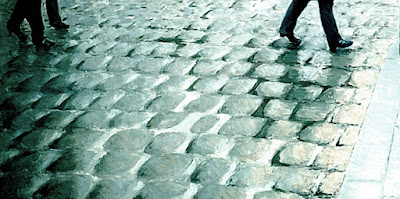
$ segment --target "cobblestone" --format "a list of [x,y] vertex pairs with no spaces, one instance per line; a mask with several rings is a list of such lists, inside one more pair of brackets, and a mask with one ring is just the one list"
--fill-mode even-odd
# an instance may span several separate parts
[[[398,12],[396,0],[381,2],[373,0],[335,2],[334,13],[343,37],[355,41],[351,48],[338,50],[336,54],[330,53],[319,19],[317,2],[311,1],[300,17],[295,32],[303,41],[301,46],[295,47],[284,38],[279,38],[278,29],[290,1],[200,0],[170,1],[101,1],[59,1],[61,15],[70,28],[66,31],[58,31],[48,27],[48,20],[45,14],[45,36],[57,43],[49,52],[33,48],[31,42],[24,43],[6,35],[5,26],[0,27],[0,89],[0,198],[227,198],[336,198],[352,151],[363,123],[365,114],[388,51],[397,35]],[[3,4],[0,21],[4,25],[15,0]],[[31,29],[23,22],[22,31],[29,34]]]

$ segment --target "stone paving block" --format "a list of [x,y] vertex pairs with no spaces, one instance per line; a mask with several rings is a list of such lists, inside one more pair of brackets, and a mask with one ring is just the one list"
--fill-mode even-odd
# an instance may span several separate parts
[[217,93],[224,85],[228,80],[228,78],[224,78],[208,77],[203,77],[198,80],[193,87],[193,89],[199,92],[206,93]]
[[105,52],[109,50],[115,46],[118,43],[112,40],[110,40],[108,41],[99,43],[92,47],[87,50],[86,52],[93,55],[100,55],[105,54]]
[[303,142],[294,142],[286,145],[279,154],[279,162],[283,164],[289,165],[300,166],[308,166],[310,161],[312,160],[313,156],[314,153],[317,148],[317,145]]
[[38,191],[34,193],[33,198],[37,199],[42,198],[83,198],[89,191],[92,185],[94,180],[91,176],[83,175],[69,175],[71,176],[60,177],[55,177],[50,180],[42,187]]
[[45,83],[58,76],[58,74],[54,73],[39,73],[25,80],[18,85],[17,90],[21,92],[38,91],[40,91],[42,87],[43,87]]
[[283,52],[282,50],[278,50],[269,48],[264,48],[255,54],[252,61],[256,63],[270,63],[275,62],[278,58]]
[[[225,44],[229,45],[233,45],[242,46],[249,42],[255,35],[247,32],[243,33],[237,34],[231,37],[224,41]],[[247,58],[252,54],[255,52],[253,51],[252,53],[249,53],[249,56]],[[249,49],[250,51],[250,52],[253,50],[255,49]],[[245,52],[240,53],[243,54],[245,54]]]
[[317,144],[321,145],[325,145],[331,143],[337,136],[340,130],[340,126],[336,125],[337,124],[323,123],[315,123],[310,126],[306,127],[305,129],[300,132],[299,136],[300,140]]
[[97,143],[97,142],[101,140],[105,133],[102,131],[88,129],[82,128],[74,128],[62,135],[62,137],[56,141],[52,147],[59,149],[75,148],[78,149],[89,149],[94,147]]
[[194,133],[198,134],[205,133],[209,130],[219,121],[219,117],[218,117],[214,115],[208,115],[201,118],[193,124],[193,125],[190,129],[191,132]]
[[72,149],[68,150],[59,158],[48,168],[46,169],[54,173],[59,172],[83,172],[87,173],[88,172],[95,166],[102,155],[101,153],[97,153],[93,151],[77,149]]
[[64,132],[65,131],[46,129],[42,129],[40,130],[36,130],[31,132],[22,138],[19,144],[20,147],[27,150],[43,150],[48,149],[49,146],[56,140],[61,137]]
[[15,93],[14,96],[5,101],[1,106],[5,108],[13,110],[22,111],[28,108],[35,102],[39,100],[43,95],[43,94],[39,92],[33,92],[25,93],[20,92],[22,93]]
[[231,166],[231,162],[225,159],[218,159],[214,158],[208,160],[204,163],[197,167],[192,176],[191,179],[194,182],[199,183],[203,185],[216,184],[225,184],[225,182],[223,182],[224,178],[224,177],[228,172]]
[[1,168],[2,171],[14,171],[19,172],[17,171],[27,170],[30,172],[44,172],[47,167],[59,158],[62,154],[58,151],[54,151],[48,150],[50,151],[43,151],[31,153],[24,153],[18,156],[4,164]]
[[222,199],[241,198],[246,198],[246,195],[245,190],[236,187],[219,185],[207,185],[200,189],[199,192],[193,197],[196,199],[201,199],[218,198]]
[[157,46],[157,42],[138,42],[135,46],[133,51],[130,56],[133,57],[143,55],[149,55]]
[[177,113],[171,112],[169,113],[165,113],[159,114],[155,116],[148,122],[147,127],[151,129],[164,129],[173,127],[177,125],[183,121],[187,116],[187,114],[185,113]]
[[57,94],[47,93],[47,94],[43,96],[40,100],[33,104],[33,108],[38,109],[50,109],[58,107],[67,99],[72,95],[69,93],[65,93]]
[[3,127],[12,129],[16,131],[15,134],[20,134],[31,129],[39,119],[48,114],[48,110],[29,109],[19,114],[19,112],[12,110],[2,110],[1,113],[2,118],[1,119]]
[[299,133],[303,126],[303,123],[292,121],[279,120],[271,123],[270,127],[268,128],[266,137],[271,137],[271,138],[283,140],[297,138],[298,136],[298,131]]
[[183,133],[172,132],[170,133],[163,133],[158,135],[153,139],[151,143],[147,145],[144,151],[145,152],[154,155],[159,155],[171,153],[176,153],[179,148],[182,148],[183,143],[189,138]]
[[126,92],[120,90],[116,90],[114,91],[108,91],[101,94],[101,96],[91,103],[88,109],[111,109],[116,102],[120,100],[124,95],[125,97]]
[[355,70],[351,76],[351,78],[349,84],[357,87],[370,86],[374,85],[378,77],[379,71],[378,71],[375,69],[364,69],[363,68]]
[[301,195],[309,195],[313,193],[315,193],[317,187],[316,180],[320,174],[322,172],[315,170],[301,169],[297,169],[287,173],[281,178],[280,178],[275,186],[275,188],[282,190],[286,192],[290,192],[295,193]]
[[357,141],[361,127],[359,126],[351,126],[347,128],[343,134],[339,139],[338,144],[340,146],[354,146]]
[[341,106],[338,112],[333,119],[333,123],[334,122],[345,124],[360,124],[364,121],[364,117],[367,110],[367,107],[363,105],[351,104],[349,105],[345,105]]
[[108,128],[109,126],[109,121],[116,115],[120,113],[119,111],[111,109],[112,110],[97,110],[89,111],[77,118],[74,123],[74,127],[83,128]]
[[263,163],[269,166],[273,157],[282,143],[281,141],[273,141],[261,138],[239,138],[235,140],[235,145],[230,152],[230,156],[234,157],[241,161],[250,162],[258,162]]
[[115,198],[126,199],[130,199],[137,195],[139,191],[137,190],[136,190],[138,186],[138,182],[134,177],[130,176],[125,176],[121,178],[105,179],[103,179],[96,183],[89,195],[90,198],[100,199]]
[[153,100],[147,108],[148,111],[157,112],[161,113],[166,112],[172,111],[184,100],[186,96],[184,93],[174,92],[171,92],[167,93],[162,93],[160,96]]
[[156,98],[156,94],[154,92],[138,91],[133,91],[135,92],[130,92],[125,94],[120,100],[115,103],[113,107],[117,109],[128,111],[136,111],[144,109],[145,106],[149,103],[155,98]]
[[189,183],[183,182],[162,181],[159,181],[155,182],[151,182],[146,184],[137,197],[144,198],[154,199],[159,198],[183,198],[187,195],[188,195],[191,188]]
[[205,60],[207,59],[198,61],[197,62],[192,71],[194,75],[200,75],[204,76],[209,75],[216,75],[218,71],[222,69],[227,63],[228,62],[223,61],[215,60],[217,61],[211,60]]
[[199,40],[204,36],[207,34],[203,31],[199,30],[187,30],[189,31],[185,31],[178,36],[177,38],[185,42],[195,42]]
[[254,87],[257,82],[257,80],[255,79],[241,78],[239,79],[231,79],[227,81],[227,82],[221,90],[220,92],[223,94],[227,94],[236,95],[245,94],[249,92]]
[[304,197],[298,195],[293,193],[289,193],[273,191],[268,191],[264,192],[261,192],[257,193],[254,195],[254,199],[269,199],[273,198],[286,199],[303,199]]
[[148,58],[138,63],[137,67],[135,69],[141,72],[147,73],[151,73],[156,74],[161,72],[162,68],[174,61],[174,58]]
[[126,172],[127,172],[133,168],[137,165],[140,159],[140,155],[136,154],[126,151],[112,151],[114,152],[110,152],[104,156],[102,158],[99,163],[95,166],[95,175],[100,176],[119,175],[124,176]]
[[107,68],[107,70],[112,71],[127,71],[125,70],[136,68],[136,67],[140,61],[142,61],[143,60],[137,58],[123,57],[115,57],[108,63]]
[[222,69],[217,72],[218,74],[218,75],[237,76],[241,76],[245,75],[250,71],[253,66],[251,63],[246,62],[242,61],[237,61],[239,62],[230,62],[226,64],[225,65]]
[[[10,159],[21,154],[23,152],[19,150],[14,148],[9,149],[5,148],[1,150],[0,151],[0,166],[1,166],[5,163]],[[0,176],[4,176],[2,175],[0,175]]]
[[322,93],[317,99],[328,103],[341,103],[341,104],[350,102],[350,101],[353,96],[355,92],[355,89],[353,88],[339,87],[335,87],[333,88],[329,88]]
[[51,112],[47,115],[42,118],[38,121],[37,121],[35,125],[39,127],[56,128],[64,128],[71,124],[74,120],[76,118],[84,112],[76,111],[61,111],[57,110]]
[[134,46],[130,44],[126,43],[117,43],[117,44],[107,51],[106,54],[108,54],[114,57],[123,57],[128,56],[129,52],[133,50]]
[[325,147],[321,153],[319,153],[314,163],[313,162],[313,166],[320,168],[324,168],[329,170],[334,169],[339,171],[343,171],[345,170],[350,158],[352,150],[352,147],[346,147],[342,146],[344,147]]
[[48,90],[61,91],[66,91],[70,90],[71,85],[84,77],[86,75],[83,73],[69,73],[67,74],[62,74],[59,76],[54,78],[45,84],[44,88],[42,88]]
[[184,58],[176,58],[173,62],[165,66],[162,71],[163,72],[167,73],[184,75],[189,73],[192,69],[196,63],[196,61],[192,59]]
[[197,78],[193,76],[171,76],[169,79],[159,85],[156,89],[159,92],[166,92],[183,91],[187,90],[196,80]]
[[233,146],[233,139],[223,135],[213,134],[205,134],[207,135],[202,135],[194,139],[187,149],[188,152],[203,155],[222,155],[223,153],[227,153],[231,146]]
[[345,85],[350,78],[351,74],[351,72],[346,70],[330,68],[326,68],[328,69],[324,69],[318,74],[316,80],[315,78],[316,83],[322,86],[333,86],[331,87],[337,86],[341,86]]
[[293,101],[283,100],[273,99],[275,100],[270,100],[267,104],[264,109],[264,116],[268,117],[275,120],[288,120],[292,114],[294,110],[294,109],[297,105],[297,102]]
[[65,56],[65,57],[61,59],[59,63],[57,63],[56,67],[59,68],[64,69],[68,69],[75,68],[81,63],[89,57],[89,55],[85,53],[81,53],[75,52],[70,54],[69,54]]
[[275,169],[271,167],[264,165],[249,164],[243,163],[244,164],[239,164],[236,168],[233,175],[229,178],[228,182],[230,186],[247,188],[255,188],[270,189],[276,183],[277,179],[275,173],[274,175]]
[[358,88],[355,92],[352,98],[351,97],[351,102],[357,104],[368,104],[370,102],[373,91],[373,88],[371,87],[361,87],[363,88]]
[[238,96],[232,96],[227,99],[225,103],[222,107],[220,111],[221,113],[232,114],[237,114],[241,115],[243,114],[250,115],[256,111],[261,105],[263,99],[257,96],[247,95],[240,95]]
[[319,192],[326,194],[333,195],[334,195],[338,194],[344,178],[345,173],[343,172],[331,172],[333,173],[329,173],[321,183],[320,187],[319,188]]
[[192,101],[185,107],[185,111],[194,112],[210,112],[210,111],[215,109],[218,108],[220,108],[216,106],[218,105],[220,106],[220,102],[222,99],[222,97],[218,95],[202,95],[197,99]]
[[144,127],[147,123],[154,115],[153,113],[143,112],[124,112],[114,117],[110,122],[110,127],[121,128],[137,128]]
[[181,48],[178,49],[176,53],[178,56],[187,58],[191,57],[195,55],[201,50],[202,50],[203,46],[204,45],[192,43],[189,43],[187,44]]
[[312,85],[310,86],[305,87],[299,86],[294,86],[294,87],[290,93],[288,94],[286,98],[290,100],[303,101],[313,101],[322,93],[323,89],[322,87]]
[[175,154],[169,154],[171,155],[155,156],[146,161],[139,171],[138,175],[140,179],[160,181],[168,180],[169,181],[186,181],[190,176],[195,168],[197,164],[193,158],[189,155]]
[[[247,61],[256,51],[255,49],[251,48],[244,47],[242,46],[237,46],[239,47],[234,47],[227,55],[223,57],[223,60],[228,61],[237,61],[242,60]],[[230,38],[224,42],[234,42],[236,41],[232,41],[236,38]],[[238,42],[242,43],[243,41],[242,39],[241,41]],[[248,42],[246,41],[245,40],[243,44]]]
[[78,92],[70,97],[69,99],[65,101],[62,107],[65,110],[81,110],[86,108],[95,100],[102,95],[101,94],[101,93],[97,91],[89,90],[84,90],[79,92]]
[[159,43],[158,46],[153,51],[151,55],[157,57],[161,57],[170,55],[175,52],[178,45],[174,43]]
[[295,120],[306,121],[321,121],[325,119],[328,115],[328,114],[334,110],[335,106],[334,104],[330,104],[321,102],[314,102],[310,103],[300,104],[299,107],[298,111],[295,113],[294,118]]
[[20,71],[9,71],[2,75],[2,78],[0,82],[1,83],[0,85],[5,88],[16,88],[19,84],[20,83],[27,79],[28,79],[34,75],[30,74],[24,73]]
[[107,73],[88,73],[80,79],[75,82],[71,87],[71,90],[75,91],[79,91],[87,89],[93,89],[100,84],[102,84],[109,78],[113,76]]
[[318,68],[309,66],[302,66],[304,67],[293,68],[289,69],[286,74],[282,78],[286,81],[295,83],[300,82],[313,82],[317,77],[319,70]]
[[109,151],[116,151],[137,152],[142,152],[147,144],[151,141],[154,136],[154,133],[150,131],[143,129],[132,129],[130,130],[123,130],[118,132],[109,138],[105,144],[104,145],[104,150]]
[[[231,36],[231,34],[224,32],[220,32],[208,31],[206,36],[203,38],[204,42],[212,44],[221,45],[223,45],[223,42]],[[215,24],[213,24],[209,24],[211,25],[207,28],[212,27],[210,26]]]
[[288,83],[276,82],[263,82],[256,88],[257,95],[267,97],[273,97],[280,98],[284,97],[288,94],[292,87],[292,84]]
[[224,124],[219,131],[219,134],[231,136],[255,136],[260,132],[266,121],[264,120],[265,119],[246,116],[243,116],[239,117],[234,117]]
[[160,76],[149,75],[144,74],[140,75],[135,79],[129,83],[122,87],[122,89],[128,91],[141,90],[152,89],[156,86],[158,85],[159,77]]
[[106,66],[110,59],[111,59],[110,57],[100,56],[93,56],[88,58],[87,58],[79,68],[81,70],[89,71],[98,70],[102,70],[106,69]]
[[48,181],[52,177],[47,173],[33,173],[25,171],[24,172],[10,173],[5,174],[4,176],[0,177],[0,197],[5,199],[20,198],[32,198],[32,194],[39,188]]
[[11,147],[14,142],[14,138],[15,140],[16,135],[13,135],[13,132],[9,131],[4,131],[3,133],[3,130],[0,134],[0,149],[7,149],[11,148]]

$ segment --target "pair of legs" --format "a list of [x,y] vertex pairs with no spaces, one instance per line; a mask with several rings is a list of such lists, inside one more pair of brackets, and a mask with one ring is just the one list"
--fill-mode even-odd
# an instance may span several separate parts
[[65,29],[69,27],[69,26],[63,23],[59,14],[59,11],[58,0],[46,0],[46,4],[47,14],[49,19],[50,25],[56,28]]
[[23,40],[25,39],[20,37],[22,33],[20,31],[20,26],[24,19],[27,19],[32,31],[32,40],[34,44],[41,43],[44,39],[44,27],[41,14],[41,0],[17,0],[16,4],[13,11],[7,24],[8,31],[11,33],[15,33],[19,38],[19,39]]
[[[331,51],[336,51],[336,47],[343,47],[339,43],[343,41],[339,33],[333,13],[332,9],[333,7],[333,0],[318,0],[321,20],[324,31],[327,37],[328,43]],[[293,32],[297,22],[298,18],[307,5],[310,0],[293,0],[289,7],[283,20],[279,32],[284,36],[288,36],[288,38],[294,38]],[[350,46],[353,43],[351,42]]]

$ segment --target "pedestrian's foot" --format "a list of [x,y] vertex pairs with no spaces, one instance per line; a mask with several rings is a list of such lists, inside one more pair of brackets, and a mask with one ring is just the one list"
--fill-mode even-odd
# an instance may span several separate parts
[[58,22],[56,23],[50,23],[50,26],[54,27],[56,29],[68,29],[69,27],[70,26],[62,22]]
[[28,37],[28,36],[22,33],[19,26],[12,25],[11,23],[7,23],[7,29],[10,35],[15,34],[21,42],[22,41],[26,41]]
[[35,47],[48,49],[55,45],[55,43],[49,40],[45,39],[42,40],[38,42],[34,42],[34,46],[35,45],[37,46]]
[[288,39],[293,45],[298,46],[301,44],[302,40],[295,37],[294,36],[293,34],[289,34],[281,32],[280,31],[280,36],[283,37],[287,37]]
[[330,50],[332,53],[336,53],[337,52],[337,48],[343,48],[351,46],[353,43],[353,41],[348,41],[341,39],[339,39],[337,43],[336,42],[335,46],[330,46]]

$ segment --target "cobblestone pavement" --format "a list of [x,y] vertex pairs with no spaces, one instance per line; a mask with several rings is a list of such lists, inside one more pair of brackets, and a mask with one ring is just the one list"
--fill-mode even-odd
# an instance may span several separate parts
[[355,40],[353,47],[330,54],[320,23],[317,1],[312,1],[300,18],[296,32],[304,41],[301,47],[296,48],[277,36],[277,31],[290,0],[267,0],[192,0],[130,1],[126,0],[98,1],[64,1],[62,12],[71,28],[66,32],[46,28],[46,35],[59,45],[47,52],[34,49],[31,43],[21,44],[11,37],[1,37],[1,81],[0,188],[1,198],[200,198],[333,198],[337,196],[353,147],[355,143],[379,73],[391,45],[397,37],[398,11],[398,0],[336,1],[334,10],[343,38]]

